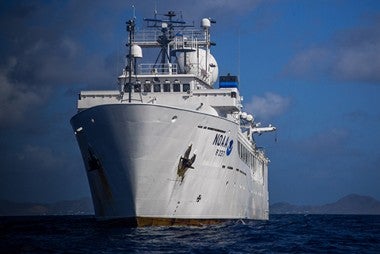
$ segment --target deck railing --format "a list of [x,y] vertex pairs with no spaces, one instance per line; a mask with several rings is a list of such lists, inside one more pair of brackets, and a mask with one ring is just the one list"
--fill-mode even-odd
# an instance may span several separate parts
[[177,64],[170,64],[172,63],[166,64],[153,64],[149,63],[147,64],[139,64],[138,67],[138,75],[161,74],[168,75],[177,74],[178,72]]
[[[162,36],[162,32],[160,30],[146,29],[147,30],[142,30],[137,32],[135,35],[134,39],[134,43],[139,45],[142,46],[158,46],[159,44],[158,45],[159,36]],[[175,41],[176,40],[192,42],[190,41],[196,41],[201,45],[206,43],[207,39],[205,33],[201,30],[195,30],[185,29],[185,30],[177,32],[174,36]]]

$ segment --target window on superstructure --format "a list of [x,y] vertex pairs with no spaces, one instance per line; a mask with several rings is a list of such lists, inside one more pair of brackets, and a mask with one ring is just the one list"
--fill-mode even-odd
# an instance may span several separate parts
[[180,92],[180,84],[178,83],[174,83],[173,86],[173,92]]
[[155,92],[161,92],[161,84],[154,84],[154,89],[153,87],[154,91]]
[[151,92],[151,84],[149,83],[150,84],[146,83],[145,83],[143,87],[144,90],[142,91],[147,92]]
[[163,86],[163,91],[166,92],[170,92],[170,83],[164,83]]
[[181,91],[185,92],[188,92],[190,89],[190,84],[183,84],[183,90]]
[[141,92],[141,84],[135,84],[134,87],[134,92]]

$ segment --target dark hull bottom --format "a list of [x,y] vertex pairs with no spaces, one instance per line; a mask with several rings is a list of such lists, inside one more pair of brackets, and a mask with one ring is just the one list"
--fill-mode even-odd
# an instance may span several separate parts
[[208,225],[218,224],[223,222],[232,221],[232,219],[189,219],[167,218],[163,218],[141,217],[137,217],[133,218],[125,218],[105,220],[99,220],[104,226],[108,226],[137,227],[163,226],[193,226],[200,227]]

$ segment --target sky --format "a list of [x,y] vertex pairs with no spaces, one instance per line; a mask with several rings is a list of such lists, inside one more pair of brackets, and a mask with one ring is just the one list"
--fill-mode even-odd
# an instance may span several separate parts
[[76,101],[80,90],[117,89],[117,76],[124,67],[127,35],[125,22],[133,16],[132,6],[134,4],[138,27],[142,27],[142,18],[153,16],[155,6],[160,14],[169,10],[182,11],[185,20],[198,24],[204,16],[217,20],[211,29],[212,41],[217,42],[212,52],[218,62],[220,75],[230,73],[240,75],[240,93],[244,96],[244,110],[254,114],[256,121],[277,126],[277,132],[255,137],[259,146],[263,146],[270,159],[269,172],[270,203],[283,201],[292,203],[313,205],[333,202],[346,195],[353,193],[368,195],[380,200],[380,153],[377,147],[380,143],[380,1],[360,0],[270,0],[262,1],[248,0],[138,1],[118,0],[100,1],[48,0],[22,1],[0,1],[0,198],[18,202],[51,202],[89,197],[90,193],[83,163],[69,120],[76,112]]

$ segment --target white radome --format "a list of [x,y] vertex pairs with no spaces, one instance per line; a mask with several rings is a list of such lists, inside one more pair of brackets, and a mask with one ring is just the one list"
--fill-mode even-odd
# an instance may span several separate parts
[[[217,81],[218,77],[218,65],[215,59],[212,54],[208,53],[207,65],[209,69],[210,77],[207,77],[206,60],[206,50],[199,47],[198,51],[185,52],[181,52],[177,54],[177,59],[180,70],[185,71],[188,73],[202,76],[206,79],[209,78],[210,84],[213,85]],[[186,65],[185,62],[185,53],[186,55]],[[197,59],[199,54],[199,60]]]
[[135,58],[142,58],[143,56],[142,52],[142,48],[139,45],[135,44],[133,46],[132,44],[131,51],[131,55]]

